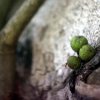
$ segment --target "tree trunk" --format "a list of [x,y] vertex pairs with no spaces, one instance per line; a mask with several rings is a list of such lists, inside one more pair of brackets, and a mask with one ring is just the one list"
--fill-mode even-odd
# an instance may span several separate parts
[[16,65],[15,60],[15,48],[11,48],[4,46],[6,45],[1,46],[3,45],[0,45],[0,99],[3,100],[10,100],[11,98],[10,99],[12,92],[12,91],[14,84],[14,80],[15,68],[16,67],[15,63]]
[[[39,11],[35,17],[32,21],[31,28],[32,28],[32,32],[34,36],[33,44],[34,56],[32,70],[31,82],[33,86],[37,86],[45,90],[47,88],[54,88],[55,84],[60,84],[70,71],[70,70],[67,65],[66,69],[65,66],[67,59],[70,55],[76,55],[73,51],[70,46],[70,40],[73,36],[78,35],[82,35],[86,37],[91,45],[93,46],[97,45],[97,39],[99,38],[100,34],[100,20],[99,16],[100,16],[99,10],[100,6],[99,7],[100,3],[98,0],[71,0],[64,0],[60,1],[56,0],[47,0],[47,1],[44,5]],[[89,85],[85,84],[85,85],[80,82],[80,85],[76,84],[76,91],[77,91],[82,94],[78,95],[78,97],[74,97],[75,100],[79,100],[78,99],[79,96],[83,98],[86,97],[83,95],[85,95],[91,99],[92,98],[98,98],[100,99],[100,92],[98,92],[97,97],[94,95],[93,96],[90,94],[96,94],[100,89],[98,91],[96,87],[96,86]],[[73,96],[66,90],[68,90],[68,86],[66,86],[62,91],[62,89],[57,91],[52,94],[50,90],[49,93],[48,91],[46,100],[56,100],[54,99],[61,100],[73,100]],[[86,94],[82,90],[84,91],[86,88],[86,91],[90,91],[90,93]],[[98,79],[94,82],[98,81],[100,82]],[[63,96],[59,95],[62,94]],[[100,74],[99,71],[98,74]]]
[[16,64],[15,59],[16,58],[15,55],[16,45],[19,37],[22,31],[28,23],[32,16],[35,15],[36,12],[40,6],[45,0],[26,0],[20,8],[16,13],[8,22],[4,28],[2,30],[0,34],[0,100],[10,100],[11,95],[14,83],[14,79],[15,69],[16,66],[14,65]]

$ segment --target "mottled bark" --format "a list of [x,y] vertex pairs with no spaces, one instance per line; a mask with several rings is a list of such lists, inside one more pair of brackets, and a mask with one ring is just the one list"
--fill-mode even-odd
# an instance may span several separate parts
[[[71,0],[64,0],[60,1],[56,0],[50,0],[52,1],[47,0],[45,4],[39,11],[33,20],[31,25],[33,36],[34,34],[34,44],[33,42],[34,55],[32,72],[31,81],[32,85],[38,86],[43,89],[54,88],[54,84],[59,84],[63,80],[63,76],[67,76],[67,75],[70,71],[67,65],[66,69],[64,66],[67,61],[67,58],[71,55],[76,55],[72,50],[70,46],[70,40],[73,36],[78,35],[82,35],[86,37],[91,45],[94,46],[98,45],[97,42],[98,37],[99,39],[100,33],[100,15],[99,11],[100,7],[100,2],[97,0],[75,0],[77,1]],[[76,90],[80,93],[80,97],[84,95],[85,95],[91,99],[91,93],[95,95],[92,95],[95,97],[96,93],[100,90],[95,87],[97,86],[93,87],[92,85],[85,84],[85,87],[81,82],[80,84],[76,84]],[[46,100],[56,100],[54,99],[61,100],[67,100],[65,99],[65,95],[59,98],[57,93],[60,91],[63,94],[65,94],[69,97],[72,95],[67,93],[63,91],[63,93],[61,88],[59,91],[55,91],[53,95],[50,90],[47,95],[48,99]],[[57,77],[56,75],[52,73],[56,69],[55,73],[57,73]],[[85,90],[88,91],[92,91],[89,93],[85,92]],[[47,73],[51,74],[47,77]],[[72,96],[70,100],[73,100]],[[46,81],[46,77],[48,80],[49,81]],[[69,89],[67,88],[66,87],[66,91]],[[84,88],[84,92],[81,92],[83,90]],[[78,96],[77,98],[74,98],[75,99],[77,100]],[[98,94],[98,98],[100,98],[99,96]],[[95,99],[92,97],[93,100]]]

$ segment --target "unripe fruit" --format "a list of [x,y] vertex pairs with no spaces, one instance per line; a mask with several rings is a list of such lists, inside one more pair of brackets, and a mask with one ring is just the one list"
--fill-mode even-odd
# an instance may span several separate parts
[[67,61],[68,66],[72,69],[76,69],[80,67],[81,65],[81,61],[79,57],[74,56],[70,56]]
[[79,52],[80,48],[84,45],[88,44],[88,43],[87,39],[83,36],[76,36],[72,38],[71,42],[71,46],[74,51]]
[[89,61],[95,54],[95,50],[92,46],[88,45],[84,45],[80,50],[79,53],[79,57],[84,61]]

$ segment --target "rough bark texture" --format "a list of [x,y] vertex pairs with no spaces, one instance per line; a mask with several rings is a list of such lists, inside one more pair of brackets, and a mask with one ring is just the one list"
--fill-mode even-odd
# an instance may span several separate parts
[[[66,10],[65,8],[67,7],[68,3],[68,1],[64,0],[63,1],[53,0],[55,1],[51,0],[52,1],[48,0],[47,0],[45,3],[38,12],[37,14],[32,21],[32,26],[35,26],[33,27],[32,28],[32,32],[34,36],[32,37],[34,38],[33,42],[34,58],[33,60],[32,79],[33,82],[31,83],[35,83],[36,80],[36,85],[39,80],[40,82],[40,79],[44,78],[44,77],[47,73],[52,72],[55,68],[58,69],[59,68],[61,63],[59,62],[59,64],[56,63],[57,60],[54,58],[57,57],[57,53],[59,53],[59,51],[56,52],[56,50],[59,50],[58,44],[57,46],[55,42],[57,42],[59,37],[59,30],[58,30],[60,27],[59,23],[58,23],[63,16],[61,15],[64,15],[64,11]],[[60,59],[58,58],[60,61],[61,57]],[[57,67],[58,65],[58,68]]]
[[[77,55],[71,50],[70,45],[70,39],[75,35],[83,35],[87,37],[89,41],[89,43],[93,45],[94,46],[99,45],[96,40],[99,38],[100,32],[100,17],[99,19],[100,13],[99,14],[100,5],[100,1],[98,0],[76,0],[78,1],[72,0],[47,0],[43,6],[38,12],[34,19],[32,21],[29,26],[30,29],[30,26],[34,37],[33,44],[34,55],[32,73],[31,78],[30,76],[31,83],[33,86],[37,86],[41,89],[47,90],[49,88],[54,88],[55,85],[59,85],[69,73],[71,71],[68,67],[64,67],[66,62],[69,55]],[[81,82],[80,81],[80,85],[77,84],[76,89],[78,94],[76,96],[72,96],[70,92],[67,87],[69,86],[67,86],[59,91],[51,93],[53,92],[50,91],[54,91],[52,89],[44,95],[48,96],[43,100],[74,100],[72,99],[79,100],[83,100],[83,99],[87,100],[91,100],[100,99],[100,93],[98,87],[100,86],[93,86],[85,84]],[[94,84],[98,81],[100,80],[96,80]],[[87,92],[84,91],[89,91]]]
[[[99,10],[98,12],[100,2],[92,0],[92,1],[87,0],[82,1],[78,0],[73,4],[74,1],[73,0],[69,1],[69,5],[68,2],[66,0],[61,2],[59,1],[57,5],[53,7],[54,2],[56,2],[56,0],[55,1],[50,1],[48,0],[48,1],[44,6],[38,13],[33,20],[33,24],[34,28],[32,28],[34,37],[34,43],[36,43],[34,47],[34,51],[36,55],[34,59],[35,59],[33,65],[33,70],[35,69],[34,66],[42,72],[41,70],[46,69],[43,67],[51,68],[51,69],[50,73],[52,71],[52,67],[58,69],[62,68],[62,67],[66,62],[67,59],[69,55],[76,54],[71,50],[70,45],[70,40],[72,36],[77,35],[83,35],[87,37],[89,41],[89,43],[93,45],[94,46],[99,45],[97,42],[97,38],[98,40],[100,31],[99,29]],[[50,60],[45,61],[45,62],[38,60],[42,58],[40,57],[43,57],[42,61],[45,57],[49,58],[53,58],[51,63],[46,66],[47,65],[41,65],[48,63]],[[52,9],[46,13],[43,13],[43,11],[45,12],[46,7],[49,5]],[[47,8],[48,10],[49,8],[49,7]],[[35,76],[37,74],[36,72]],[[51,3],[53,2],[53,4]],[[38,62],[40,61],[40,63]],[[42,76],[41,74],[40,76]],[[57,8],[58,7],[60,8]],[[55,17],[52,17],[53,16]],[[45,55],[47,56],[44,56]],[[50,57],[51,56],[53,57]],[[33,73],[34,75],[34,72]],[[39,77],[38,78],[39,80]]]

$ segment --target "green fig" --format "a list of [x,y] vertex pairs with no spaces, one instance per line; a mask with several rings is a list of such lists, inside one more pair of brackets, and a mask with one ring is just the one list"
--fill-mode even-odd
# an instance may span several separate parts
[[80,67],[81,65],[81,61],[79,57],[73,56],[69,56],[68,60],[67,61],[68,66],[72,69],[76,69]]
[[87,39],[83,36],[74,36],[71,41],[71,45],[72,49],[76,52],[79,52],[80,48],[84,45],[88,44],[88,43]]
[[79,53],[79,57],[84,61],[89,61],[95,54],[95,49],[90,45],[85,45],[80,49]]

